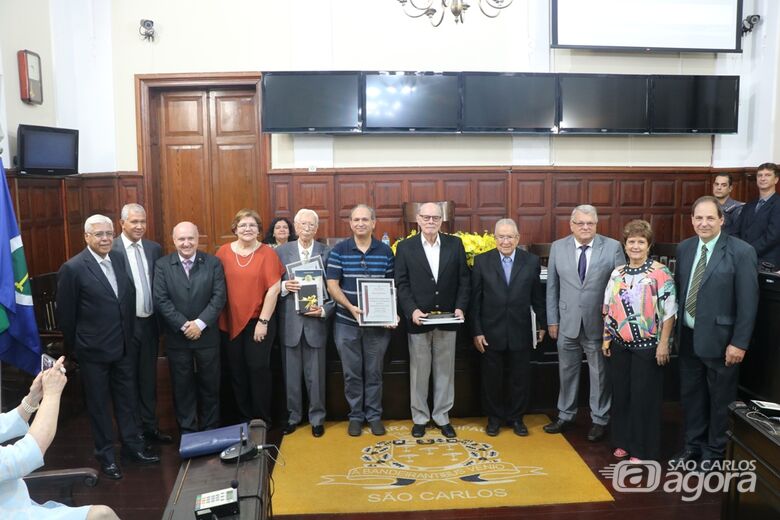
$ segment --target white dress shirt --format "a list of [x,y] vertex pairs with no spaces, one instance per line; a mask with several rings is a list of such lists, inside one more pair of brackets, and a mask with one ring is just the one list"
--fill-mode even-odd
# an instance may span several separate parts
[[150,292],[152,289],[151,280],[149,274],[149,267],[141,239],[137,242],[140,249],[144,273],[139,273],[138,264],[135,251],[134,242],[127,238],[123,232],[120,235],[127,257],[129,263],[136,292],[136,300],[135,305],[137,317],[142,318],[150,317],[151,313],[144,312],[144,304],[143,285],[140,277],[145,275]]
[[433,244],[429,243],[425,236],[421,233],[421,237],[423,248],[425,254],[435,281],[438,282],[438,273],[440,261],[441,244],[440,235],[438,232],[436,238]]

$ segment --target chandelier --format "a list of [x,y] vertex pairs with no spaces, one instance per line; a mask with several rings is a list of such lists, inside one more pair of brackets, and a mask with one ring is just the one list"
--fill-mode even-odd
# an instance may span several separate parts
[[[456,23],[464,23],[463,14],[471,5],[462,0],[398,0],[407,16],[414,18],[418,18],[424,15],[428,17],[430,22],[433,27],[437,27],[441,24],[446,10],[450,10],[454,17]],[[512,4],[513,0],[478,0],[478,5],[482,13],[489,18],[494,18],[498,16],[502,10]],[[438,9],[432,6],[437,3]]]

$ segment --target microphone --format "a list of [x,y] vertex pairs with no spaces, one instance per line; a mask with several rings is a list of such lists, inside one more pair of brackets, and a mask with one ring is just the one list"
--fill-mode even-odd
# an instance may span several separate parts
[[[237,458],[236,467],[235,478],[231,482],[230,486],[234,489],[238,490],[239,484],[238,478],[241,459],[240,454]],[[242,450],[247,444],[246,436],[244,432],[243,425],[240,428],[240,442]]]
[[[237,460],[246,460],[254,458],[258,453],[258,446],[252,441],[248,440],[244,432],[243,426],[240,427],[240,441],[221,452],[220,459],[223,463],[231,463]],[[265,448],[266,444],[262,446]]]

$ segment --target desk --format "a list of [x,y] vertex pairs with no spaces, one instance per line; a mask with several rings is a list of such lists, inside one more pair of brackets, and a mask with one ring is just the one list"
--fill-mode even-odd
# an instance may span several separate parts
[[[223,464],[217,454],[189,459],[183,461],[162,517],[165,520],[194,520],[194,511],[195,497],[199,494],[229,487],[236,474],[236,466],[232,464]],[[268,467],[267,456],[262,452],[255,459],[242,461],[239,471],[239,496],[244,498],[240,500],[240,516],[230,517],[243,520],[266,519],[268,510]],[[249,438],[258,445],[265,443],[266,435],[266,424],[260,420],[253,420],[250,424]]]

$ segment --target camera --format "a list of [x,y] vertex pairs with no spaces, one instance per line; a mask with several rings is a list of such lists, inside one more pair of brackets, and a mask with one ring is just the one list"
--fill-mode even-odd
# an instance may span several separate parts
[[742,34],[744,35],[752,31],[755,26],[760,22],[761,16],[757,14],[749,15],[742,21]]
[[144,30],[149,31],[154,29],[154,23],[152,20],[142,19],[140,22],[140,24]]

